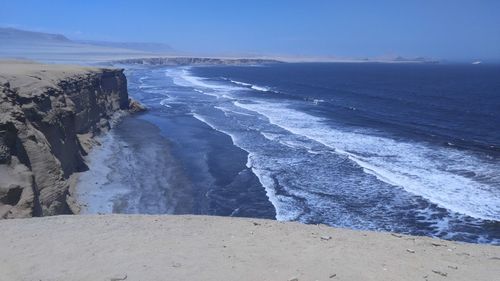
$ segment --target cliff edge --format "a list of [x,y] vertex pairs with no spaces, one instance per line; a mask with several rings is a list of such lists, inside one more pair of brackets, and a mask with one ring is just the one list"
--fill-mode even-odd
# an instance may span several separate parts
[[91,137],[110,128],[110,121],[115,113],[129,108],[126,77],[121,69],[105,69],[74,66],[48,65],[16,61],[0,61],[0,218],[14,218],[73,213],[73,200],[69,193],[70,175],[87,169],[83,157],[88,151],[91,141]]

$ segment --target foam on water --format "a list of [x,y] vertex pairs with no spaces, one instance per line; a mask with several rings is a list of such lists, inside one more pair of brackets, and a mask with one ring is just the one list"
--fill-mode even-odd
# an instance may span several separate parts
[[[221,110],[223,113],[224,111],[225,116],[229,117],[231,114],[235,114],[245,116],[249,116],[253,117],[254,115],[242,112],[234,111],[235,110],[230,110],[226,108],[219,106],[214,106],[214,108]],[[228,98],[230,98],[229,96]]]
[[257,91],[264,92],[268,92],[272,90],[270,88],[261,86],[255,85],[248,83],[243,82],[229,79],[225,78],[222,79],[227,80],[237,85],[244,86],[245,88],[249,88]]
[[247,150],[241,143],[241,139],[237,135],[218,127],[214,124],[210,122],[204,117],[196,113],[192,113],[192,116],[198,120],[206,124],[213,129],[229,136],[234,144],[248,153],[246,167],[251,169],[254,174],[255,174],[266,191],[266,195],[271,203],[275,207],[276,213],[276,219],[284,221],[288,221],[296,219],[301,213],[300,209],[294,207],[293,201],[294,200],[286,196],[276,194],[275,183],[271,172],[257,163],[262,161],[259,156],[251,151]]
[[[196,113],[191,113],[192,116],[196,119],[204,123],[210,127],[214,130],[221,132],[220,130],[215,127],[212,123],[208,122],[205,118],[200,115]],[[233,140],[234,143],[234,141],[233,136],[230,135],[230,136]]]
[[[295,134],[307,137],[334,149],[336,153],[344,155],[362,167],[365,171],[390,184],[402,188],[416,195],[421,196],[438,205],[452,211],[474,217],[489,220],[500,220],[500,193],[494,184],[500,182],[499,176],[496,172],[498,167],[493,163],[486,162],[475,155],[457,150],[433,147],[420,143],[408,143],[380,136],[373,132],[364,132],[344,131],[326,124],[327,120],[307,114],[283,105],[264,102],[243,103],[236,101],[235,105],[245,109],[259,113],[267,117],[271,123],[275,124]],[[472,171],[476,176],[470,177],[455,171],[454,167]]]
[[238,81],[232,80],[229,79],[229,81],[235,84],[243,86],[250,87],[253,85],[251,84]]
[[[194,117],[214,129],[230,136],[235,145],[248,152],[247,166],[257,176],[276,212],[276,218],[280,220],[296,220],[309,223],[325,223],[335,226],[366,229],[393,231],[469,241],[500,242],[478,230],[484,222],[480,219],[499,220],[499,199],[498,185],[500,178],[495,172],[498,165],[490,159],[449,147],[439,147],[432,144],[404,141],[373,130],[339,127],[331,120],[314,116],[296,108],[315,101],[287,101],[268,95],[260,97],[248,91],[249,87],[245,85],[234,86],[234,81],[219,82],[192,76],[188,70],[176,68],[168,70],[166,74],[177,85],[188,88],[195,91],[173,93],[180,103],[184,102]],[[196,93],[218,97],[213,99],[200,96]]]
[[267,92],[271,90],[269,88],[253,85],[252,84],[251,88],[258,91]]
[[199,88],[208,89],[212,91],[226,92],[240,89],[242,88],[237,87],[219,84],[209,82],[205,79],[191,75],[188,68],[183,68],[177,69],[173,68],[166,70],[165,75],[172,78],[174,83],[180,86],[192,87],[194,86],[196,90],[200,91],[203,93],[208,94],[207,91],[200,90]]
[[165,76],[172,78],[173,82],[177,85],[187,87],[192,87],[194,91],[210,96],[215,97],[219,99],[233,99],[229,93],[238,90],[242,89],[241,87],[229,86],[216,83],[212,83],[202,78],[194,76],[193,77],[189,71],[189,68],[172,68],[165,71]]
[[280,135],[275,133],[265,132],[261,132],[262,135],[267,139],[271,141],[275,141],[275,140],[279,139]]
[[[302,213],[300,209],[294,207],[295,203],[293,199],[287,196],[279,195],[276,192],[275,182],[273,178],[272,172],[264,169],[260,169],[253,165],[251,165],[252,172],[257,176],[260,182],[266,191],[266,195],[271,203],[272,203],[276,210],[276,219],[282,221],[289,221],[296,220]],[[253,154],[249,154],[249,159],[252,159]]]
[[91,152],[88,158],[89,164],[89,170],[82,174],[78,180],[78,187],[76,193],[77,200],[82,203],[81,214],[88,214],[112,213],[115,198],[126,194],[131,191],[118,183],[115,183],[108,178],[113,172],[109,165],[109,160],[116,151],[120,150],[121,143],[114,137],[112,131],[100,139],[101,146],[94,148]]
[[172,108],[171,107],[168,103],[171,99],[169,98],[165,98],[167,99],[164,99],[160,101],[160,105],[164,106],[168,108]]

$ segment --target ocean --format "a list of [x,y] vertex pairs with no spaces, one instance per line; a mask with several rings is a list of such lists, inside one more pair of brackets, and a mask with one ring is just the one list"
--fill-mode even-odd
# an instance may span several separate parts
[[[149,107],[149,112],[125,119],[110,137],[125,143],[112,155],[126,155],[128,160],[142,153],[133,149],[147,149],[151,156],[141,160],[130,173],[146,179],[154,173],[162,175],[146,185],[121,181],[120,191],[109,197],[106,210],[89,208],[88,212],[157,213],[185,213],[266,218],[366,230],[387,231],[479,243],[500,244],[500,85],[500,65],[337,63],[288,63],[250,66],[207,66],[187,67],[125,66],[129,84],[129,94]],[[131,136],[147,142],[152,146],[140,148],[129,144]],[[142,136],[141,128],[155,126],[155,137]],[[160,141],[162,149],[151,151]]]

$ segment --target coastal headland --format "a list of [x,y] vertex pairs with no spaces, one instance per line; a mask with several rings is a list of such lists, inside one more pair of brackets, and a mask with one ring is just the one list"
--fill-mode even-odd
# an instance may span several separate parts
[[0,61],[0,218],[14,218],[74,213],[74,203],[69,190],[72,175],[87,169],[83,156],[87,154],[93,142],[92,137],[110,128],[110,123],[118,112],[123,112],[129,109],[129,102],[126,79],[121,69],[103,69],[74,66],[48,65],[20,61]]

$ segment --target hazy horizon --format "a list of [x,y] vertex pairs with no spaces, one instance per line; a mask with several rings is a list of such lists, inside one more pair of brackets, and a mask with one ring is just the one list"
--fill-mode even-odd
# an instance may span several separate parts
[[367,1],[340,2],[336,1],[252,1],[238,2],[222,0],[211,3],[204,1],[149,1],[145,4],[138,1],[87,1],[83,2],[51,1],[50,5],[41,1],[9,1],[1,0],[0,26],[42,32],[62,34],[73,40],[91,40],[121,42],[154,42],[167,44],[182,53],[205,55],[230,55],[355,58],[377,58],[401,56],[410,58],[419,57],[434,59],[459,61],[478,60],[500,60],[500,3],[495,1],[383,1],[384,5]]

